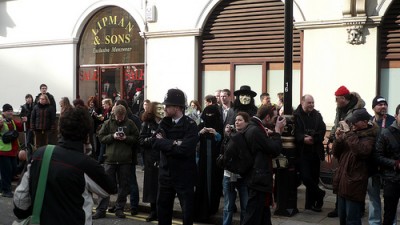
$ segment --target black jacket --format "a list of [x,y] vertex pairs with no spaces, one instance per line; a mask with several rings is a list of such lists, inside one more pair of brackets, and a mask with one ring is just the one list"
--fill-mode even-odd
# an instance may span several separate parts
[[[50,102],[49,103],[53,108],[54,112],[56,112],[56,108],[57,108],[55,100],[53,95],[48,92],[46,94],[48,97]],[[34,105],[38,105],[39,103],[39,98],[41,94],[40,92],[35,98],[34,103]]]
[[244,177],[248,183],[248,187],[259,191],[272,193],[273,183],[272,174],[273,176],[272,165],[272,158],[278,156],[282,149],[282,145],[281,138],[279,134],[274,135],[271,137],[267,137],[265,130],[261,122],[257,117],[253,117],[244,132],[246,142],[249,146],[254,157],[254,166],[250,173]]
[[[54,150],[49,168],[45,194],[42,207],[40,224],[45,225],[63,224],[68,225],[73,224],[80,225],[92,224],[91,215],[93,204],[92,193],[105,197],[109,194],[113,194],[117,192],[117,188],[115,184],[105,172],[103,167],[94,160],[88,156],[83,154],[83,146],[82,142],[65,141],[61,140]],[[14,198],[15,207],[14,214],[19,218],[25,218],[31,215],[37,186],[39,177],[42,159],[45,147],[40,147],[34,154],[32,158],[33,160],[29,171],[30,179],[24,175],[23,179],[29,179],[29,192],[33,201],[30,207],[26,210],[22,210],[18,203],[23,202],[18,200],[18,191],[16,191]]]
[[[326,126],[320,113],[314,109],[314,110],[309,113],[304,112],[300,104],[294,113],[295,129],[295,138],[296,148],[298,156],[301,156],[314,154],[318,154],[320,159],[324,161],[324,148],[323,143],[326,130]],[[308,145],[304,144],[304,139],[305,135],[309,135],[313,137],[314,143],[313,145]]]
[[376,144],[376,150],[374,153],[375,158],[380,166],[381,172],[384,179],[399,183],[400,181],[400,171],[394,169],[395,164],[397,160],[400,160],[400,128],[395,120],[389,128],[383,129],[380,135]]
[[161,149],[159,171],[159,184],[178,184],[187,187],[193,187],[197,177],[197,171],[195,157],[196,146],[199,139],[198,134],[198,130],[196,122],[187,116],[183,115],[183,116],[176,125],[172,125],[172,119],[169,117],[164,117],[159,126],[159,131],[165,134],[165,138],[159,139],[155,139],[153,146],[154,149]]
[[48,104],[44,105],[43,105],[39,103],[35,105],[31,113],[31,120],[30,129],[34,130],[48,130],[55,129],[56,112],[54,110],[52,106]]

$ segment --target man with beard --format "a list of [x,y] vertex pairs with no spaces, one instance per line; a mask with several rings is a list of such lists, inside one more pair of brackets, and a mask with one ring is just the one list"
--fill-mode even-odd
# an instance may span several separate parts
[[310,95],[304,95],[301,99],[301,103],[295,111],[294,113],[295,125],[295,138],[298,161],[298,166],[302,182],[306,186],[305,209],[309,209],[320,213],[323,205],[323,199],[325,195],[325,191],[321,190],[318,185],[319,183],[320,161],[324,159],[324,150],[323,141],[326,130],[326,126],[320,113],[314,109],[314,98]]
[[172,219],[175,196],[179,199],[183,214],[183,225],[193,225],[194,203],[194,190],[197,177],[197,172],[195,156],[196,152],[196,145],[198,141],[198,130],[196,122],[184,114],[186,106],[186,97],[183,91],[179,89],[169,89],[164,99],[165,111],[165,116],[160,123],[158,130],[154,135],[155,139],[152,148],[160,150],[159,181],[159,187],[157,205],[159,225],[171,225]]
[[235,91],[234,94],[236,97],[233,108],[234,108],[235,115],[240,111],[248,113],[251,117],[256,115],[258,109],[255,105],[254,98],[257,94],[256,92],[252,91],[250,86],[244,85],[240,87],[240,89]]
[[[367,191],[369,199],[369,216],[368,220],[370,225],[380,225],[382,221],[381,212],[382,211],[381,204],[380,191],[382,182],[381,181],[381,177],[378,171],[378,165],[372,157],[369,163],[369,174],[370,176],[368,180],[368,186]],[[371,121],[376,122],[378,125],[381,131],[385,128],[390,127],[396,119],[392,115],[387,114],[388,104],[385,98],[381,96],[376,96],[372,102],[372,108],[374,112],[374,116],[372,116]]]
[[[336,140],[335,134],[336,130],[340,126],[339,121],[345,121],[352,116],[354,110],[366,107],[365,106],[365,101],[361,98],[359,94],[355,92],[351,92],[344,86],[340,86],[335,93],[336,103],[337,104],[336,113],[334,124],[331,130],[329,138],[329,142],[332,143]],[[336,201],[334,210],[328,213],[327,217],[338,217],[337,205],[337,201]]]
[[[122,105],[117,105],[114,109],[114,115],[104,123],[99,132],[99,138],[101,142],[106,145],[104,166],[106,173],[110,175],[114,183],[118,183],[118,196],[115,205],[115,215],[119,218],[125,218],[124,209],[127,198],[130,192],[130,184],[132,157],[132,145],[136,145],[138,142],[139,132],[134,122],[126,117],[126,108]],[[105,218],[106,212],[110,200],[110,196],[105,198],[101,198],[95,214],[93,215],[93,219]]]

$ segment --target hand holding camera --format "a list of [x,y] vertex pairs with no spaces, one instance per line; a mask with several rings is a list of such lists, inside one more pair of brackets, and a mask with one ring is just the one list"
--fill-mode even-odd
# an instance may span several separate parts
[[280,133],[278,134],[282,134],[283,131],[286,124],[286,118],[282,116],[279,116],[276,121],[275,128],[275,132]]
[[118,129],[114,134],[114,138],[120,140],[125,140],[126,138],[126,136],[124,132],[122,127],[118,127]]

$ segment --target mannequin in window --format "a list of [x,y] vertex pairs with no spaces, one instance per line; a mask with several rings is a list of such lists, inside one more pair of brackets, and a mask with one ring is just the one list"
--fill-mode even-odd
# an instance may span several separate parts
[[144,93],[143,95],[142,88],[138,87],[137,89],[136,87],[136,91],[133,97],[132,102],[132,112],[137,115],[141,114],[140,113],[143,109]]

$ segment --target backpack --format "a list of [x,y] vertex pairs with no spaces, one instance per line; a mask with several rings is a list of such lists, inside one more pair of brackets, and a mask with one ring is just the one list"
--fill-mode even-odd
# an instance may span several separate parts
[[247,174],[253,167],[254,162],[254,158],[250,151],[250,150],[243,134],[241,133],[237,133],[231,137],[224,151],[223,157],[225,169],[236,174],[243,176]]

